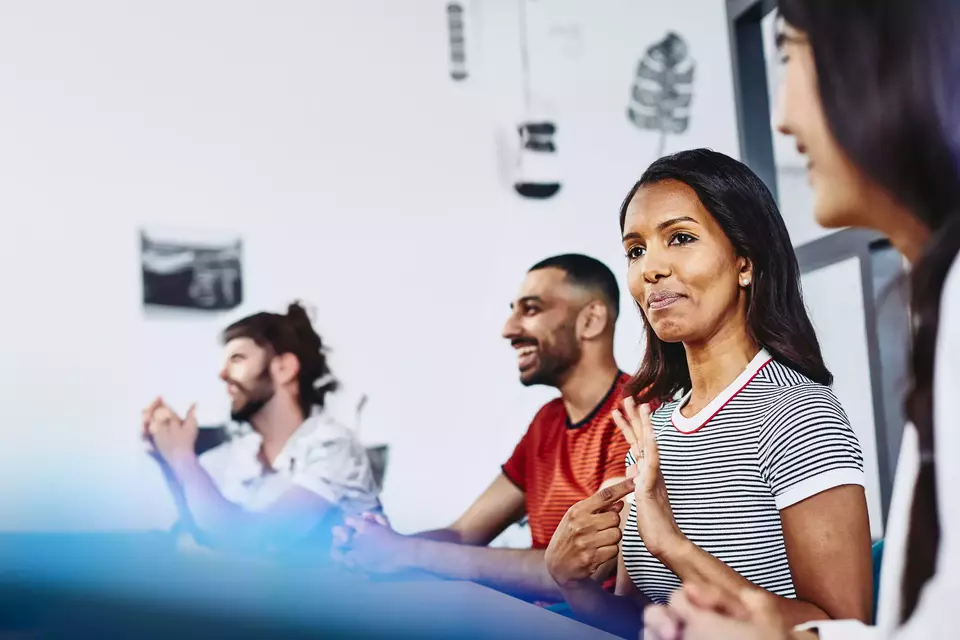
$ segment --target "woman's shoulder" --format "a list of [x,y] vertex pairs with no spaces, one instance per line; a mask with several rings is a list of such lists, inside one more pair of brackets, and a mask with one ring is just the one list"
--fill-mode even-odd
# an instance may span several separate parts
[[822,427],[829,423],[849,429],[849,420],[838,397],[831,387],[808,379],[803,382],[784,386],[770,397],[767,408],[763,415],[762,424],[766,430],[776,430],[784,428],[795,429],[798,425],[806,423]]
[[771,407],[771,411],[781,411],[792,405],[806,406],[811,405],[839,405],[839,401],[831,387],[815,381],[789,365],[773,359],[768,366],[761,372],[763,380],[758,380],[757,391],[765,391],[768,396],[767,402]]
[[842,432],[844,438],[855,438],[849,419],[832,387],[814,381],[786,366],[778,363],[778,370],[792,372],[792,376],[771,376],[776,382],[767,387],[763,400],[763,411],[758,411],[760,435],[760,441],[769,444],[785,438],[792,440],[805,434],[813,434],[826,439]]
[[[937,450],[942,452],[940,441],[946,439],[953,440],[957,431],[953,417],[955,410],[953,403],[953,397],[960,388],[960,257],[957,257],[944,283],[941,296],[935,357],[934,398],[934,422],[937,432]],[[942,431],[949,434],[941,435]]]
[[680,397],[675,399],[671,399],[660,402],[656,409],[651,414],[652,419],[657,420],[668,420],[672,415],[678,405],[683,401]]
[[940,318],[937,330],[946,336],[954,336],[953,344],[958,344],[960,333],[960,255],[957,256],[947,275],[941,295],[940,308]]

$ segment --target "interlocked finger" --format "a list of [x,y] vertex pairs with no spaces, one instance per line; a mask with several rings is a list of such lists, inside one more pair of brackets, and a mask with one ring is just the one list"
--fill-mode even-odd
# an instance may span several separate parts
[[618,502],[605,506],[595,512],[598,513],[603,513],[608,512],[618,514],[620,513],[624,505],[624,500],[619,500]]
[[605,563],[617,557],[619,553],[619,544],[613,544],[600,547],[596,550],[594,557],[594,563],[596,566],[595,570]]
[[153,417],[158,408],[162,406],[163,404],[162,398],[158,396],[143,410],[141,415],[142,421],[142,436],[146,438],[150,436],[150,428]]
[[162,404],[154,413],[150,426],[150,430],[153,435],[162,429],[168,429],[178,424],[179,420],[173,412],[166,406]]
[[596,531],[600,531],[612,528],[619,528],[620,523],[619,510],[615,511],[609,511],[597,514],[592,517],[592,526]]
[[608,528],[598,532],[594,538],[595,545],[598,547],[602,547],[619,544],[619,543],[622,538],[622,533],[618,525],[617,527]]

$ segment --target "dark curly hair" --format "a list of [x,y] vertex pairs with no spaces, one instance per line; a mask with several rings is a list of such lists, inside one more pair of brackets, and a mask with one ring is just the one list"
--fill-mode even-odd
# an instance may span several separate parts
[[299,403],[304,416],[309,416],[313,407],[323,408],[326,395],[339,387],[329,368],[322,339],[313,328],[306,309],[298,300],[289,305],[285,315],[267,312],[261,312],[242,319],[230,325],[222,332],[221,339],[223,345],[236,338],[249,338],[262,348],[268,349],[274,355],[290,353],[296,356],[299,363]]

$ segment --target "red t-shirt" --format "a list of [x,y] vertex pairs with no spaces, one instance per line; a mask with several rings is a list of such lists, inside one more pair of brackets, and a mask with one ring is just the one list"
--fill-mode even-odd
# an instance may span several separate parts
[[625,476],[625,460],[629,445],[611,417],[612,410],[621,404],[623,384],[629,379],[629,375],[621,373],[599,405],[581,422],[571,425],[561,398],[554,399],[540,409],[509,459],[502,467],[503,473],[525,493],[526,507],[534,548],[546,548],[561,520],[572,505],[596,493],[605,480]]

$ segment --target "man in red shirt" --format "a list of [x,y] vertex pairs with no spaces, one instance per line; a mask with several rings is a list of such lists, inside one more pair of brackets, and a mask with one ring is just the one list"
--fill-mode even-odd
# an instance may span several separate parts
[[[475,581],[530,600],[561,601],[560,590],[545,568],[544,552],[565,513],[572,505],[625,478],[625,457],[630,447],[610,417],[611,412],[621,401],[621,387],[628,377],[618,369],[613,353],[614,328],[619,308],[619,291],[614,275],[602,262],[584,255],[568,254],[546,259],[530,268],[513,303],[502,334],[517,351],[520,380],[525,385],[550,385],[562,394],[541,408],[495,480],[464,514],[447,528],[405,537],[392,531],[381,517],[367,516],[349,522],[349,527],[340,531],[340,544],[335,554],[345,565],[380,574],[419,570],[447,578]],[[533,549],[488,548],[489,543],[526,514],[532,534]],[[616,570],[615,560],[597,571],[597,579],[609,579]]]

